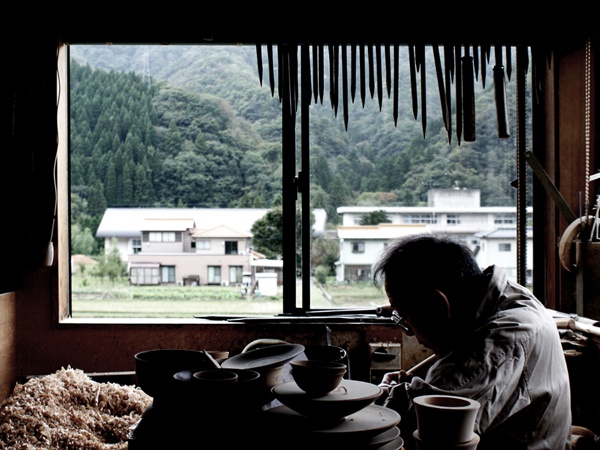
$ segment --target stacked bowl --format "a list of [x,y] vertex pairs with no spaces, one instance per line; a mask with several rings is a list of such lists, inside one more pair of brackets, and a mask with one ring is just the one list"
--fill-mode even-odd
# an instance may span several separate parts
[[273,396],[282,404],[265,410],[265,424],[269,439],[261,444],[261,448],[270,450],[284,447],[291,450],[311,448],[323,448],[382,449],[386,450],[402,448],[403,442],[397,425],[400,420],[399,414],[391,409],[373,405],[382,393],[381,388],[375,384],[344,379],[347,365],[336,361],[304,359],[290,361],[292,381],[280,384],[272,388]]

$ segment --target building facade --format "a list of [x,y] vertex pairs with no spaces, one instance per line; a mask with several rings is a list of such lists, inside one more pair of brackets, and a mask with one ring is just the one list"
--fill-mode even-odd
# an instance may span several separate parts
[[[399,237],[420,232],[448,234],[465,242],[474,252],[481,268],[494,264],[504,267],[510,278],[516,280],[517,272],[517,254],[516,235],[517,214],[516,207],[480,207],[480,191],[468,189],[433,189],[428,192],[428,206],[406,207],[364,206],[351,206],[341,207],[336,210],[342,217],[342,225],[337,228],[340,250],[340,258],[336,265],[336,279],[340,282],[362,281],[370,279],[372,265],[389,240]],[[374,226],[360,226],[361,220],[365,215],[379,210],[384,211],[390,223],[384,223]],[[528,227],[527,246],[527,273],[532,274],[532,234]],[[529,220],[533,211],[529,208],[527,212]]]

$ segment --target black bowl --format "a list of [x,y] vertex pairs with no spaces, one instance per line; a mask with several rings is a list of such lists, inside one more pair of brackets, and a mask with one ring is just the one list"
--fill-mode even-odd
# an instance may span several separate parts
[[237,373],[238,377],[237,382],[217,384],[203,382],[194,378],[194,373],[205,369],[199,368],[192,368],[175,373],[173,377],[175,381],[174,398],[174,403],[184,410],[201,412],[210,411],[214,413],[225,411],[229,412],[238,411],[258,410],[272,399],[272,394],[266,388],[259,372],[246,369],[214,369]]
[[173,375],[178,372],[193,367],[199,370],[214,368],[214,364],[206,355],[203,351],[180,349],[154,349],[137,353],[135,356],[135,367],[137,382],[140,388],[146,393],[154,398],[164,396],[172,395],[173,384]]

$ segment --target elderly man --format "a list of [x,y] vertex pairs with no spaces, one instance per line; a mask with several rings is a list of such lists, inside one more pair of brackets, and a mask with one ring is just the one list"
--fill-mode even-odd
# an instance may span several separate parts
[[556,324],[542,303],[527,289],[509,280],[504,270],[494,265],[482,271],[469,248],[461,242],[444,235],[423,234],[405,237],[390,243],[374,267],[373,280],[376,286],[383,286],[392,307],[396,310],[395,321],[407,333],[412,334],[436,355],[436,360],[422,378],[404,371],[385,374],[381,385],[390,392],[383,404],[398,411],[402,418],[400,425],[407,450],[413,448],[412,432],[417,428],[412,400],[419,395],[440,394],[467,397],[480,402],[474,430],[481,438],[478,450],[493,449],[563,450],[571,448],[571,417],[569,376]]

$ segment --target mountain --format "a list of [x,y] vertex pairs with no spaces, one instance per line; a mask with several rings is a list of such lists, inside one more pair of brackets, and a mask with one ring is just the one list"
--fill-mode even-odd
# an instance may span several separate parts
[[[260,83],[255,46],[167,45],[130,46],[126,45],[74,45],[69,48],[72,62],[71,102],[80,105],[72,108],[72,192],[80,196],[92,216],[107,206],[147,205],[151,206],[270,207],[280,201],[281,115],[277,82],[272,94],[265,47],[261,48],[264,75]],[[407,50],[402,48],[399,69],[399,114],[395,122],[392,98],[385,85],[379,97],[376,84],[366,87],[362,98],[359,86],[348,102],[348,125],[346,130],[341,92],[334,98],[329,93],[329,71],[324,71],[325,93],[310,105],[311,199],[315,207],[324,207],[335,223],[337,206],[357,204],[403,205],[410,206],[425,204],[427,189],[458,187],[480,189],[482,205],[515,205],[515,191],[509,183],[516,178],[514,137],[498,139],[490,63],[485,90],[483,86],[484,72],[479,73],[476,88],[476,142],[459,142],[453,130],[448,133],[442,121],[435,67],[429,52],[424,68],[427,77],[426,126],[422,123],[423,105],[413,115]],[[509,111],[514,111],[514,81],[508,80]],[[514,130],[514,117],[510,117],[509,123]]]

